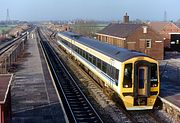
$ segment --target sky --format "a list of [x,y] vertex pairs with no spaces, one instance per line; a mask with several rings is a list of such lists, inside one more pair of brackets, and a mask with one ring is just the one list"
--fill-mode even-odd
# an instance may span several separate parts
[[50,20],[70,20],[79,19],[98,20],[113,21],[122,20],[123,15],[127,12],[130,17],[131,20],[139,19],[144,20],[159,21],[163,21],[164,19],[164,13],[166,10],[167,16],[167,20],[171,20],[176,21],[180,18],[180,0],[0,0],[0,20],[5,20],[6,18],[7,9],[9,9],[9,13],[11,21],[12,20],[37,21]]

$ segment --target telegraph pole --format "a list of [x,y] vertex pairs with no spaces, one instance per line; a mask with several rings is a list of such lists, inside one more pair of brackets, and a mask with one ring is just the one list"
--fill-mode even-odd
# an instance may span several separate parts
[[167,13],[168,12],[164,11],[164,22],[167,22]]
[[6,18],[6,23],[7,25],[11,22],[10,21],[9,9],[7,9]]

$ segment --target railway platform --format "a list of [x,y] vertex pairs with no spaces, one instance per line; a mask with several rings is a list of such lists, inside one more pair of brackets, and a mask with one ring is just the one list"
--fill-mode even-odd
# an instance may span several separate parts
[[161,79],[160,94],[160,98],[163,103],[163,107],[164,111],[172,116],[171,120],[172,119],[175,119],[175,122],[180,122],[180,54],[176,54],[176,56],[172,58],[169,58],[160,62],[161,74]]
[[165,60],[161,62],[161,66],[165,68],[164,69],[163,73],[161,77],[161,85],[160,96],[165,99],[169,101],[175,105],[180,108],[180,54],[177,54],[176,57],[176,59],[172,58]]
[[30,35],[30,40],[29,38],[25,46],[25,51],[24,55],[20,58],[16,64],[16,70],[11,87],[12,109],[12,123],[63,123],[67,122],[67,119],[60,100],[54,87],[53,81],[52,81],[42,52],[40,48],[38,48],[38,41],[37,43],[35,32],[34,34],[34,30]]

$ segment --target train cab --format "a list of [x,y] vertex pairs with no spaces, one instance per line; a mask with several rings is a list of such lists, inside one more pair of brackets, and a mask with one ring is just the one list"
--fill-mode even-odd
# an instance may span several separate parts
[[122,84],[122,99],[127,110],[137,110],[152,109],[156,99],[159,93],[159,79],[158,75],[159,75],[158,63],[154,60],[150,58],[142,57],[144,58],[138,57],[140,58],[134,58],[124,62],[124,70]]

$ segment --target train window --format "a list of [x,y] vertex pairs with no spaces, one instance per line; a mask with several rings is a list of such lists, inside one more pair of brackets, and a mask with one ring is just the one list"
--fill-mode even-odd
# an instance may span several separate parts
[[111,78],[111,67],[108,63],[107,65],[107,72],[106,72]]
[[150,79],[151,83],[151,87],[157,87],[158,85],[157,71],[157,64],[153,63],[151,65],[151,75]]
[[118,80],[119,76],[119,71],[120,70],[116,69],[115,80],[119,81]]
[[96,67],[96,58],[97,57],[93,56],[93,63]]
[[89,56],[88,60],[92,63],[92,58],[93,60],[92,56],[93,57],[90,53]]
[[69,45],[68,44],[66,41],[62,40],[62,41],[65,45]]
[[115,72],[116,72],[114,67],[112,67],[111,77],[114,79],[115,79]]
[[80,53],[80,49],[78,47],[77,49],[77,53],[79,54]]
[[100,70],[101,68],[101,60],[97,58],[97,66]]
[[86,55],[85,57],[88,61],[88,53],[86,51]]
[[83,49],[83,56],[85,59],[86,53]]
[[78,54],[78,47],[75,46],[75,50]]
[[110,65],[107,66],[108,70],[107,73],[113,80],[115,78],[114,75],[115,77],[114,72],[115,74],[113,67]]
[[74,45],[72,45],[73,50],[75,50],[76,46]]
[[68,47],[69,47],[69,42],[64,41],[66,42]]
[[82,49],[79,49],[79,53],[82,57],[83,52],[82,54]]
[[102,61],[102,70],[105,74],[107,71],[107,63],[106,63]]
[[72,44],[70,43],[68,43],[69,47],[72,48]]
[[145,74],[144,76],[145,70],[143,69],[139,69],[139,82],[138,86],[139,84],[139,89],[143,89],[144,88],[144,84]]
[[123,87],[126,88],[131,88],[132,86],[132,63],[128,63],[130,64],[126,64],[124,70],[124,74]]

